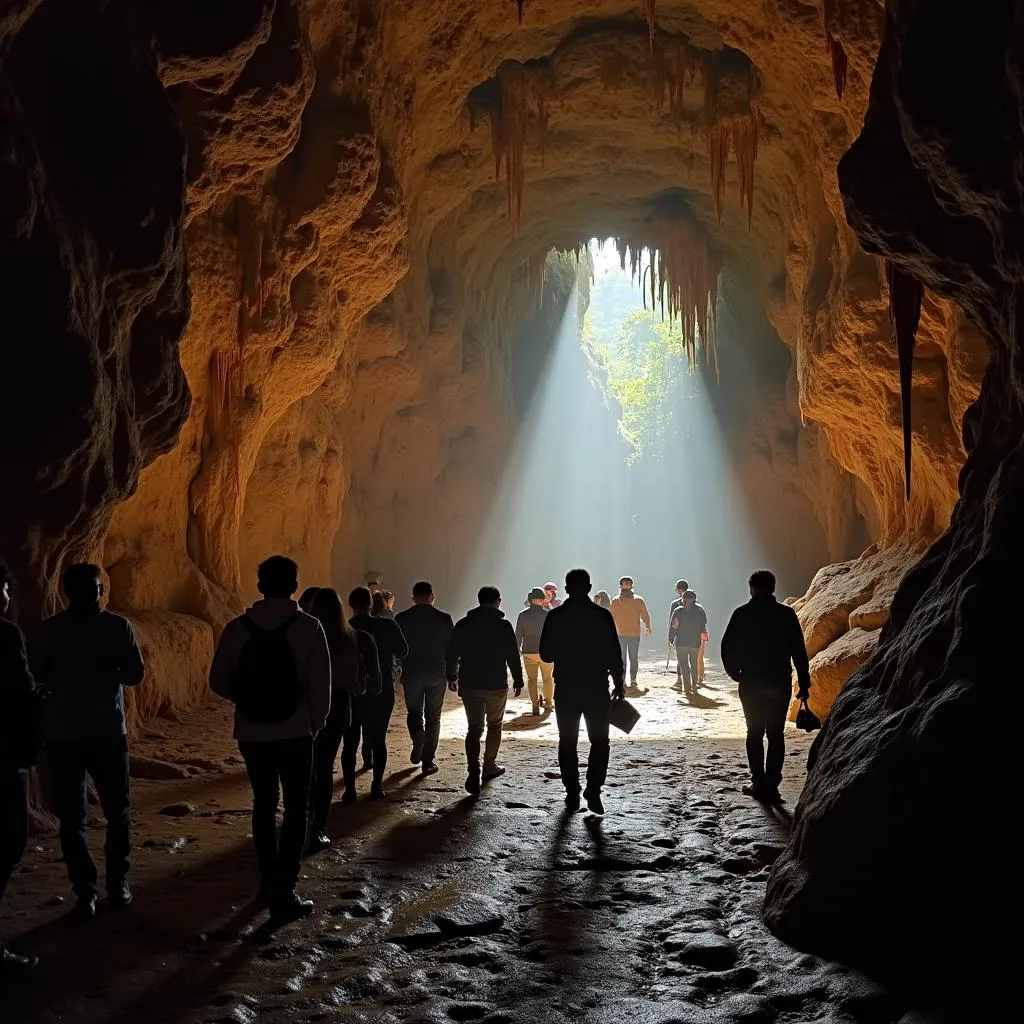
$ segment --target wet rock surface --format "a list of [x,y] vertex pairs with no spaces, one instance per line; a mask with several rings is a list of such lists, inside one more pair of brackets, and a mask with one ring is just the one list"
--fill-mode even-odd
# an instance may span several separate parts
[[[258,881],[247,831],[245,778],[230,762],[230,722],[220,706],[203,708],[195,720],[163,728],[172,743],[175,729],[202,729],[212,740],[205,757],[223,771],[185,782],[137,782],[136,903],[127,914],[102,913],[91,928],[74,928],[44,899],[67,889],[53,837],[44,838],[16,877],[0,929],[15,945],[36,950],[43,962],[33,977],[2,990],[5,1020],[168,1023],[262,1021],[548,1022],[897,1021],[906,1009],[861,974],[790,949],[767,933],[758,916],[768,866],[786,839],[809,739],[790,728],[783,807],[773,812],[739,794],[746,776],[739,707],[733,686],[710,665],[708,682],[695,702],[682,701],[654,666],[640,678],[647,694],[634,698],[644,717],[631,737],[614,739],[605,818],[565,811],[557,778],[554,722],[526,715],[527,703],[510,701],[502,753],[508,772],[474,801],[463,792],[462,709],[451,699],[445,712],[439,774],[423,782],[408,764],[403,720],[392,724],[388,801],[333,806],[329,826],[335,845],[305,861],[300,888],[317,901],[313,917],[271,933],[264,911],[251,903]],[[194,807],[188,837],[174,834],[176,819],[160,812],[187,797]],[[94,852],[102,845],[102,831],[90,829]]]

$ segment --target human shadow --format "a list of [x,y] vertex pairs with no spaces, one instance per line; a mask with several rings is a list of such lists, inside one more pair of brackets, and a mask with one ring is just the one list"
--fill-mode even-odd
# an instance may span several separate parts
[[507,731],[529,731],[541,728],[551,719],[551,712],[545,711],[540,715],[534,715],[531,713],[524,713],[508,721],[503,724],[503,729]]
[[680,696],[679,703],[692,706],[696,708],[709,710],[725,706],[729,702],[704,695],[699,693]]
[[446,844],[462,838],[471,813],[479,798],[467,796],[423,819],[403,819],[386,831],[378,841],[373,855],[370,859],[378,858],[405,865],[416,864],[430,860],[442,852]]

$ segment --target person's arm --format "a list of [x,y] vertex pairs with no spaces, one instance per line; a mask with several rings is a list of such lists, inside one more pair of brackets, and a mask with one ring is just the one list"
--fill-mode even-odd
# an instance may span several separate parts
[[800,622],[796,612],[790,609],[791,633],[790,645],[792,662],[796,670],[798,682],[798,697],[802,700],[807,699],[811,685],[809,670],[809,660]]
[[730,677],[737,682],[741,681],[743,672],[742,655],[742,625],[741,612],[738,608],[732,615],[721,640],[720,651],[723,666]]
[[121,685],[132,687],[141,684],[145,675],[145,666],[134,629],[130,621],[124,618],[125,632],[125,648],[120,661],[118,676],[118,680]]
[[20,628],[14,623],[6,623],[0,630],[0,677],[5,680],[5,691],[12,696],[19,697],[29,696],[36,692],[36,684],[29,666],[25,637]]
[[549,664],[555,662],[557,655],[557,623],[553,624],[552,617],[549,615],[545,617],[539,642],[539,656],[540,660]]
[[409,647],[403,632],[395,620],[391,619],[385,619],[384,621],[389,622],[393,630],[394,655],[400,660],[409,656]]
[[625,667],[623,661],[621,645],[619,641],[618,633],[614,620],[610,615],[606,621],[606,639],[608,655],[608,668],[613,684],[613,697],[620,699],[624,697],[624,689]]
[[678,633],[679,621],[679,614],[678,609],[671,616],[668,638],[668,642],[670,645],[674,644]]
[[524,686],[524,680],[519,648],[515,633],[510,623],[506,623],[506,663],[513,679],[513,689],[515,696],[519,696]]
[[707,617],[706,610],[702,608],[699,608],[702,622],[701,641],[705,642],[709,639],[707,626],[708,622]]
[[378,650],[375,639],[367,632],[360,630],[356,630],[357,643],[367,678],[367,694],[376,695],[381,694],[383,687],[383,682],[380,670]]
[[517,648],[517,652],[521,650],[525,639],[525,635],[524,620],[525,612],[521,612],[517,618],[515,630],[515,640]]
[[235,637],[237,630],[245,628],[235,620],[226,625],[216,646],[210,669],[209,678],[210,689],[219,696],[230,701],[233,701],[232,686],[235,671],[238,648]]
[[639,598],[640,604],[640,616],[645,627],[646,635],[650,636],[652,632],[650,613],[643,598]]
[[457,692],[460,655],[460,638],[458,625],[455,625],[448,645],[446,657],[446,677],[450,691]]

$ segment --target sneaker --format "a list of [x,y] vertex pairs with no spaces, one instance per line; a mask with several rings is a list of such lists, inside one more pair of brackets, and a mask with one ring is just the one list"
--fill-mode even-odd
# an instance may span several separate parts
[[313,901],[299,896],[292,891],[288,896],[273,903],[270,908],[270,920],[272,924],[280,926],[312,914],[314,907]]
[[120,881],[108,889],[108,901],[111,908],[118,909],[126,908],[132,904],[134,897],[133,893],[127,881]]
[[387,798],[387,794],[381,782],[374,782],[371,786],[369,797],[371,799],[378,800]]
[[312,855],[332,847],[332,840],[322,831],[316,831],[311,834],[308,844],[308,850]]
[[506,770],[504,766],[496,765],[492,765],[488,767],[485,767],[482,773],[482,781],[490,781],[505,774]]
[[587,804],[588,809],[593,813],[597,815],[604,815],[604,808],[601,796],[600,791],[584,791],[583,796]]
[[578,790],[566,791],[564,802],[567,809],[572,812],[579,811],[581,804],[581,796]]
[[414,740],[410,756],[410,763],[416,765],[420,764],[422,760],[423,740],[415,741]]
[[357,793],[354,787],[346,787],[343,792],[340,803],[348,805],[354,804],[357,800]]
[[72,909],[71,914],[72,918],[75,922],[82,923],[89,922],[96,918],[98,898],[95,893],[78,897]]
[[38,966],[38,958],[32,955],[18,955],[0,944],[0,974],[16,974]]
[[469,770],[465,784],[465,788],[468,793],[473,796],[479,795],[481,791],[481,777],[480,770],[478,768]]
[[763,784],[751,783],[743,786],[741,792],[745,795],[758,800],[764,799],[766,790]]
[[439,772],[439,767],[434,763],[425,763],[421,770],[421,777],[426,777],[431,776]]

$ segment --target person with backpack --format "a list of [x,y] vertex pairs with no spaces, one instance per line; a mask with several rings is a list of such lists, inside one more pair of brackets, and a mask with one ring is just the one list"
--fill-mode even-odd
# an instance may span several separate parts
[[[268,901],[272,923],[281,924],[312,913],[313,902],[296,894],[301,858],[306,839],[315,736],[326,724],[331,706],[331,657],[323,627],[314,617],[303,612],[293,597],[298,589],[298,565],[291,559],[275,554],[258,566],[257,587],[263,596],[242,615],[226,624],[216,649],[210,671],[210,689],[235,705],[234,733],[253,791],[252,834],[261,880],[259,899]],[[276,814],[283,793],[283,824],[278,841]]]
[[370,796],[373,800],[386,798],[383,781],[387,763],[387,733],[395,702],[396,665],[408,655],[408,646],[400,628],[394,620],[371,615],[372,595],[367,587],[358,587],[348,595],[348,604],[353,614],[349,621],[354,629],[367,632],[375,640],[382,686],[377,694],[368,692],[354,701],[352,721],[343,738],[342,755],[342,769],[345,786],[342,803],[353,803],[356,799],[355,769],[357,749],[362,735],[364,749],[369,746],[372,757],[372,779]]
[[353,629],[346,619],[340,597],[334,588],[318,588],[312,600],[310,612],[320,623],[326,636],[331,662],[331,705],[326,724],[315,737],[311,803],[309,850],[314,853],[331,847],[331,839],[325,832],[333,794],[335,763],[345,730],[351,725],[353,702],[367,693],[380,694],[381,682],[376,643],[368,633]]
[[88,849],[87,777],[92,779],[106,820],[105,868],[108,905],[113,909],[127,908],[135,899],[128,882],[132,836],[129,753],[123,687],[141,685],[146,670],[131,622],[100,606],[104,588],[101,568],[88,562],[68,566],[61,579],[68,608],[42,622],[30,645],[30,662],[36,682],[47,691],[45,748],[48,771],[60,823],[59,840],[68,876],[77,899],[72,914],[79,923],[94,920],[98,907],[97,869]]
[[[42,704],[40,693],[29,667],[25,639],[19,627],[7,617],[14,580],[5,563],[0,560],[0,902],[11,877],[27,846],[29,809],[28,794],[29,769],[36,761],[40,751],[39,708]],[[0,942],[0,974],[18,973],[38,965],[37,956],[16,954]]]

